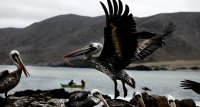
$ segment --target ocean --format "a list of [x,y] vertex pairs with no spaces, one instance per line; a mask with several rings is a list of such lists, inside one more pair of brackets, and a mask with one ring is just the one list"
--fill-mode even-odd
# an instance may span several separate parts
[[[17,87],[16,87],[7,94],[10,94],[16,91],[21,91],[29,89],[34,90],[40,89],[43,90],[62,88],[61,87],[60,83],[67,83],[73,79],[76,84],[80,84],[83,79],[86,83],[86,88],[83,90],[90,90],[95,88],[100,90],[102,94],[106,94],[112,96],[113,96],[114,92],[114,83],[109,77],[102,73],[94,69],[86,68],[79,68],[57,67],[47,67],[31,66],[27,66],[27,69],[31,76],[27,79],[23,74],[20,82]],[[143,91],[140,87],[145,86],[153,90],[148,94],[155,94],[163,96],[171,95],[180,100],[183,99],[193,99],[200,107],[200,95],[197,94],[191,90],[187,90],[183,89],[180,86],[180,81],[185,80],[183,79],[188,79],[200,82],[200,71],[185,70],[169,71],[141,71],[127,70],[128,73],[135,79],[136,83],[136,89],[133,89],[128,86],[126,86],[128,90],[128,96],[125,98],[127,99],[131,98],[134,91],[138,91],[142,92]],[[12,71],[16,69],[16,67],[15,66],[7,65],[0,65],[0,71],[6,70]],[[120,94],[120,98],[123,98],[123,90],[122,85],[120,81],[118,81],[118,88],[121,93]],[[79,89],[68,89],[66,88],[67,91],[71,92],[77,90],[81,90]]]

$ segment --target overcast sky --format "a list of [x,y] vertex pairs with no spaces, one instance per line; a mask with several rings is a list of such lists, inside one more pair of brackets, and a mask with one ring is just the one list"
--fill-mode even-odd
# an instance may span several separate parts
[[[11,27],[17,27],[22,28],[27,26],[35,22],[38,22],[45,19],[55,16],[65,14],[70,14],[70,13],[87,16],[95,16],[104,15],[103,9],[101,7],[99,2],[100,0],[0,0],[0,28]],[[123,0],[121,1],[129,5],[131,12],[135,16],[140,17],[144,17],[157,14],[160,13],[183,12],[200,12],[200,0]],[[106,0],[101,0],[103,2],[107,5]]]

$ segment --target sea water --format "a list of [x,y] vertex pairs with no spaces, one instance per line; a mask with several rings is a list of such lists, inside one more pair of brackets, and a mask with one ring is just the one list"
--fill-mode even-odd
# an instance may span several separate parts
[[[114,92],[114,83],[109,77],[102,73],[94,69],[86,68],[78,68],[56,67],[45,67],[31,66],[27,66],[27,69],[31,76],[27,79],[23,74],[20,82],[17,87],[16,87],[7,94],[10,94],[16,91],[21,91],[29,89],[34,90],[40,89],[43,90],[62,88],[61,87],[60,83],[66,83],[66,84],[72,80],[77,84],[81,84],[81,80],[84,80],[86,83],[86,88],[83,90],[90,90],[95,88],[100,89],[101,93],[113,96]],[[183,79],[188,79],[200,82],[200,71],[183,70],[175,71],[141,71],[127,70],[128,73],[135,79],[136,83],[136,89],[133,89],[128,86],[127,85],[128,91],[128,96],[125,98],[128,99],[132,97],[134,91],[143,91],[140,87],[145,86],[153,90],[148,94],[155,94],[163,96],[171,95],[180,100],[183,99],[192,99],[196,101],[199,106],[200,104],[200,95],[197,94],[191,90],[186,90],[181,87],[180,86],[180,81],[185,80]],[[15,66],[5,65],[0,65],[0,71],[7,70],[12,71],[16,69],[16,67]],[[123,90],[122,85],[120,81],[118,81],[118,88],[120,92],[120,98],[123,98]],[[65,90],[70,91],[81,90],[79,89],[67,89],[67,88]]]

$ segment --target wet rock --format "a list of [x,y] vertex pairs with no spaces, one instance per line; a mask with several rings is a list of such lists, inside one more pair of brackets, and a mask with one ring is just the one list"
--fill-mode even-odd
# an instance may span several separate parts
[[195,66],[196,67],[192,67],[189,69],[194,70],[199,70],[200,68]]
[[29,90],[21,91],[17,92],[12,95],[9,96],[7,102],[3,101],[5,100],[4,98],[0,98],[0,107],[61,107],[61,105],[65,103],[68,100],[64,100],[68,98],[69,98],[69,94],[67,91],[66,93],[64,89],[56,89],[52,90],[35,90],[37,91]]
[[[9,95],[9,96],[6,103],[5,99],[0,97],[0,107],[65,107],[64,103],[65,104],[68,100],[68,99],[71,94],[71,93],[65,92],[65,90],[63,89],[55,89],[53,90],[35,90],[37,91],[29,90],[17,92],[12,95]],[[143,93],[142,93],[144,101],[144,102],[146,105],[146,107],[169,107],[167,102],[167,98],[163,96],[155,95],[149,95],[149,94],[145,92]],[[176,100],[176,103],[177,107],[197,107],[192,99],[185,99],[183,100]],[[107,95],[103,95],[104,98],[107,99],[111,99],[111,97]]]

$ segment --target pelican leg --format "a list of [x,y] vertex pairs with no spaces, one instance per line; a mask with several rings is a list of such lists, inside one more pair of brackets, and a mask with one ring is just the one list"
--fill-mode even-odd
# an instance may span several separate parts
[[115,92],[114,99],[116,99],[119,95],[120,92],[118,91],[117,86],[117,81],[116,80],[112,80],[114,81],[115,88],[114,86]]
[[125,82],[122,82],[124,93],[124,97],[128,96],[127,95],[128,90],[127,89],[125,86]]
[[5,99],[7,102],[8,95],[7,97],[7,92],[5,92]]

